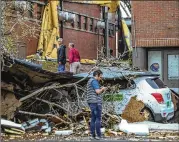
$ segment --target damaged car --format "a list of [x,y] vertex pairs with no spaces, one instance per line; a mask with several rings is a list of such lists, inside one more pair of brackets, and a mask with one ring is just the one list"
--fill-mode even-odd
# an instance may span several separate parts
[[[146,119],[151,121],[162,122],[171,119],[174,115],[174,107],[171,96],[171,92],[169,88],[160,80],[159,75],[153,74],[149,72],[148,72],[121,70],[117,67],[102,67],[104,68],[100,68],[103,73],[103,80],[102,85],[107,86],[109,87],[108,91],[103,94],[104,106],[106,110],[111,111],[113,107],[116,114],[122,114],[127,105],[132,97],[136,96],[136,98],[144,103],[144,108],[140,110],[142,115],[146,115]],[[75,75],[75,77],[80,78],[86,77],[88,78],[92,77],[92,72],[90,75],[87,73],[83,73]],[[113,105],[114,106],[110,107],[112,103]],[[135,111],[137,110],[132,110]]]

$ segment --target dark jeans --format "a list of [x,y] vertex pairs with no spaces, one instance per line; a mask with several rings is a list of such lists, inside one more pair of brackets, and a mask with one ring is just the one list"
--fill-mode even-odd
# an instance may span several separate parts
[[91,117],[90,128],[91,134],[94,138],[95,136],[95,131],[96,129],[96,133],[98,137],[101,137],[101,120],[102,108],[102,104],[93,103],[89,103],[89,106],[91,110]]
[[58,64],[58,72],[64,72],[65,70],[65,65],[64,64],[60,64],[59,66]]

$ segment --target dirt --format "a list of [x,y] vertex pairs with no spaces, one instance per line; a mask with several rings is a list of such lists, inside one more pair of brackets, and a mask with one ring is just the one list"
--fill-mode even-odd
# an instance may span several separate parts
[[12,92],[1,90],[1,116],[3,116],[7,117],[8,120],[12,118],[13,118],[14,114],[14,113],[17,107],[18,108],[21,104],[21,102],[20,102],[16,99],[14,94]]
[[[53,134],[49,135],[45,133],[41,133],[37,132],[39,133],[32,133],[26,134],[22,136],[13,136],[1,135],[1,140],[4,141],[20,141],[24,140],[33,141],[64,141],[68,140],[75,141],[90,141],[89,137],[86,135],[81,135],[84,133],[82,132],[76,135],[62,136],[57,136]],[[133,140],[138,141],[140,140],[145,141],[152,141],[156,140],[161,141],[165,140],[174,141],[178,141],[179,139],[179,137],[178,132],[152,132],[148,135],[150,136],[142,136],[128,135],[122,132],[118,132],[117,135],[118,136],[109,136],[105,134],[105,137],[104,141],[135,141]]]
[[135,96],[134,98],[133,96],[130,101],[126,107],[122,114],[122,118],[127,120],[129,122],[140,122],[146,120],[145,116],[141,115],[141,111],[144,107],[144,103],[141,101],[136,100]]

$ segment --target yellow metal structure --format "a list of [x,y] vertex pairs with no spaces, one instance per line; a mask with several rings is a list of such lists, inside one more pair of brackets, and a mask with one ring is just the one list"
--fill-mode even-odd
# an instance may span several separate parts
[[130,53],[132,51],[131,42],[131,37],[129,29],[125,21],[126,20],[122,20],[122,29],[124,34],[125,40],[126,43],[129,51]]
[[84,0],[80,1],[76,0],[73,0],[73,2],[84,3],[93,4],[97,4],[101,6],[105,6],[109,7],[109,12],[112,13],[116,12],[117,8],[120,4],[120,0],[90,0],[86,1]]
[[42,21],[41,31],[37,50],[42,50],[43,52],[43,56],[48,58],[52,58],[56,59],[57,57],[57,48],[54,48],[54,46],[58,46],[58,44],[57,40],[59,37],[60,36],[59,29],[58,14],[57,7],[59,3],[58,1],[49,1],[49,2],[45,8]]
[[[57,40],[60,36],[59,29],[58,15],[57,6],[59,5],[59,1],[53,0],[49,0],[48,4],[45,7],[45,9],[43,15],[42,23],[41,27],[41,31],[39,39],[38,46],[37,50],[41,50],[43,53],[43,57],[51,58],[52,59],[56,59],[57,57],[57,48],[54,48],[54,46],[59,46]],[[104,0],[84,1],[86,0],[81,1],[77,1],[73,0],[73,2],[78,2],[92,4],[97,4],[101,6],[105,6],[109,7],[109,12],[112,13],[116,12],[117,8],[120,4],[120,1],[118,0]],[[81,61],[87,63],[85,62],[89,62],[94,63],[94,61],[86,59],[82,59]],[[31,55],[27,57],[28,59],[34,57]],[[129,43],[128,40],[127,43]],[[127,33],[129,32],[124,32]]]

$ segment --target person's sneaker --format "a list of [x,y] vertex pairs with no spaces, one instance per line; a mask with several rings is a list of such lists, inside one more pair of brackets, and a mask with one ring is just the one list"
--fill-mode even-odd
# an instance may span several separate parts
[[102,137],[97,137],[99,136],[95,137],[96,140],[102,140]]
[[95,137],[94,136],[90,136],[90,140],[95,140]]

